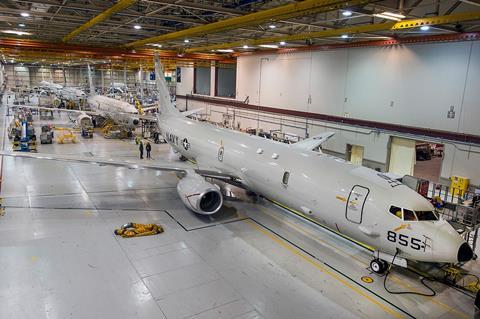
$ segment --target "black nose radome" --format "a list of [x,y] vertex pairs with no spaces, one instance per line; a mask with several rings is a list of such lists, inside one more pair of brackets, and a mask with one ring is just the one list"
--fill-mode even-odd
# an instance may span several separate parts
[[138,125],[139,124],[139,120],[135,119],[134,118],[133,123],[134,125]]
[[470,246],[466,243],[463,243],[460,247],[458,253],[458,261],[461,262],[465,262],[471,260],[473,257],[473,251]]

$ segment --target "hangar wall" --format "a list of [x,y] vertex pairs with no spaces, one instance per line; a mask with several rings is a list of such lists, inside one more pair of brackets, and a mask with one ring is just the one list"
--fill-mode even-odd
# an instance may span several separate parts
[[[66,81],[67,86],[87,86],[87,69],[78,67],[65,67],[65,79],[62,68],[46,66],[29,66],[17,64],[8,64],[4,66],[7,79],[7,87],[12,88],[16,87],[27,88],[39,85],[40,82],[44,80],[63,85]],[[108,87],[111,82],[124,82],[125,78],[123,69],[122,70],[94,69],[94,82],[97,87]],[[132,87],[135,86],[137,73],[135,71],[127,70],[127,84]]]
[[[247,100],[252,104],[378,121],[480,135],[480,108],[478,104],[480,100],[480,41],[472,42],[438,43],[387,47],[359,48],[279,54],[240,56],[237,62],[237,101]],[[317,121],[307,126],[310,136],[326,130],[336,130],[336,136],[326,143],[325,149],[341,157],[346,151],[346,144],[364,145],[367,166],[386,170],[390,144],[390,134],[339,126]],[[473,184],[480,185],[480,171],[477,164],[480,160],[480,148],[456,144],[446,144],[445,156],[442,166],[441,177],[445,179],[453,175],[468,176]],[[260,126],[304,135],[306,131],[263,122]],[[241,127],[256,127],[255,114],[248,119],[238,117]],[[217,121],[221,121],[222,107],[211,105],[208,110]],[[184,77],[185,82],[178,94],[188,94],[192,92],[189,81]],[[453,105],[454,119],[446,116]],[[197,107],[194,102],[189,102],[192,108]],[[186,68],[182,73],[189,74]],[[180,108],[183,102],[179,101]]]

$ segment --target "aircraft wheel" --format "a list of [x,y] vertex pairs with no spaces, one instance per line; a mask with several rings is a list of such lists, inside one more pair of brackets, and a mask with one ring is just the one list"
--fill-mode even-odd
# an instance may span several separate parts
[[377,259],[373,259],[370,264],[370,269],[371,267],[372,271],[378,274],[383,274],[387,268],[387,264],[383,260]]

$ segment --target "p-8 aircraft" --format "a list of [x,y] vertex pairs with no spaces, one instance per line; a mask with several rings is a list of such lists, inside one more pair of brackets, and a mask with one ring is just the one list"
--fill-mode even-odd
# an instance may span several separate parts
[[449,263],[466,262],[473,258],[473,251],[451,225],[436,214],[430,202],[400,182],[372,169],[356,165],[323,153],[317,149],[334,133],[326,132],[294,144],[286,144],[192,120],[180,112],[172,105],[165,81],[161,74],[160,61],[156,55],[155,66],[159,106],[157,123],[162,135],[175,151],[195,162],[195,167],[185,163],[122,161],[95,158],[23,153],[17,156],[112,165],[183,172],[184,177],[178,182],[177,189],[180,198],[189,209],[198,214],[208,215],[217,213],[223,205],[223,197],[217,186],[205,180],[206,176],[233,181],[254,192],[291,208],[342,235],[373,248],[371,268],[374,272],[384,273],[390,262],[406,268],[408,260]]
[[62,85],[51,82],[45,81],[41,81],[39,87],[57,95],[62,99],[78,101],[79,100],[86,98],[86,94],[81,90],[73,87],[63,87]]
[[[88,97],[84,94],[91,111],[62,109],[60,111],[76,115],[74,122],[78,123],[87,122],[92,122],[92,116],[99,116],[110,119],[114,122],[123,126],[129,129],[135,129],[139,124],[141,119],[147,119],[151,121],[157,120],[156,118],[145,114],[143,112],[152,108],[147,108],[137,107],[126,102],[102,95],[96,94],[96,93],[93,83],[92,74],[90,66],[88,64],[88,78],[90,90]],[[60,92],[69,92],[66,88],[62,88],[60,85],[47,82],[52,89],[57,87]],[[31,107],[38,109],[44,109],[49,110],[48,108],[40,107]]]

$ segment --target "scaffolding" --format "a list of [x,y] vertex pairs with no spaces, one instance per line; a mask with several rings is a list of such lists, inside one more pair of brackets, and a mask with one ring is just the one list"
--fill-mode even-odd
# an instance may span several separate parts
[[436,211],[444,219],[450,223],[472,248],[475,252],[478,236],[478,230],[480,227],[480,201],[478,201],[478,195],[473,192],[467,191],[462,195],[457,190],[446,185],[435,183],[408,175],[402,177],[402,182],[426,198],[435,201],[441,200],[443,205],[436,207]]

